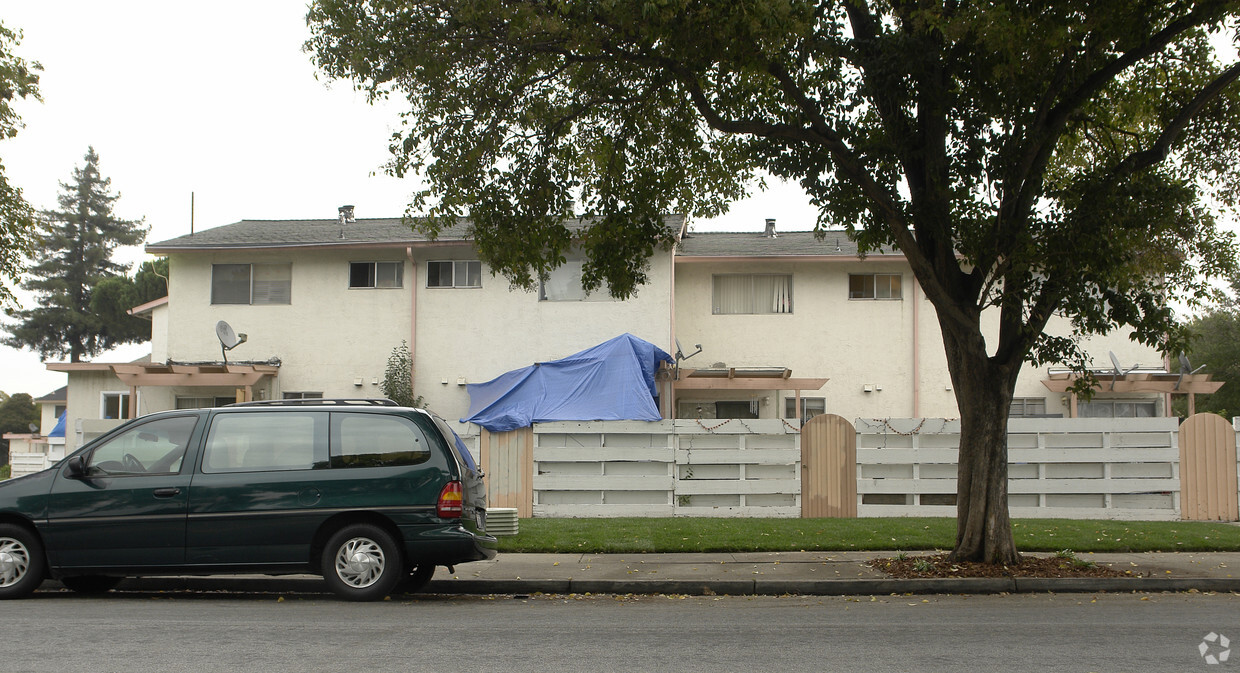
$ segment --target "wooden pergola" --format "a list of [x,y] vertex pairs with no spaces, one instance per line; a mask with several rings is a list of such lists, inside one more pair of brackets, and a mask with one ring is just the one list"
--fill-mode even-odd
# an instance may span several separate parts
[[[1211,373],[1180,373],[1161,370],[1132,370],[1124,373],[1113,370],[1098,370],[1092,372],[1096,382],[1093,387],[1094,392],[1135,393],[1156,393],[1170,395],[1184,394],[1188,396],[1188,416],[1195,414],[1195,394],[1210,394],[1216,392],[1225,382],[1211,380]],[[1058,393],[1070,393],[1070,417],[1077,417],[1078,395],[1069,391],[1080,377],[1077,373],[1067,370],[1050,370],[1048,377],[1041,382],[1048,390]],[[1171,415],[1168,407],[1166,415]]]
[[268,376],[275,377],[279,370],[278,365],[264,364],[203,363],[198,364],[155,363],[134,362],[130,363],[48,363],[47,370],[63,372],[92,372],[109,371],[129,388],[129,414],[131,418],[137,416],[137,388],[144,387],[226,387],[238,390],[237,401],[252,401],[254,397],[254,386]]
[[672,381],[673,397],[670,407],[674,416],[675,404],[675,393],[684,390],[711,390],[716,391],[757,390],[768,391],[789,390],[794,392],[796,399],[796,409],[801,410],[801,390],[818,391],[830,379],[826,378],[793,378],[791,369],[785,368],[739,368],[733,367],[716,369],[693,369],[679,368],[676,372],[676,378]]

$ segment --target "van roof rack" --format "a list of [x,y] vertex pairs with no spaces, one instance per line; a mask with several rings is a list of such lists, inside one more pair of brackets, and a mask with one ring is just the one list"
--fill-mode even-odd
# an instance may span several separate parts
[[229,404],[224,406],[231,407],[272,406],[308,406],[312,405],[357,406],[399,406],[395,401],[385,398],[298,398],[296,399],[282,399],[264,400]]

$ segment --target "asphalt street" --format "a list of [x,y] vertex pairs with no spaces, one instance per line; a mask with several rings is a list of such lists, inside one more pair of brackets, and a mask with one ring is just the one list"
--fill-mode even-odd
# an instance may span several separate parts
[[[1209,633],[1240,640],[1240,595],[1188,593],[822,596],[549,595],[513,596],[429,595],[362,604],[340,602],[321,595],[119,592],[96,598],[64,592],[41,592],[31,599],[4,604],[2,623],[7,646],[0,670],[41,672],[318,671],[358,670],[425,671],[718,671],[1123,671],[1240,670],[1240,658],[1209,667],[1199,650]],[[1224,650],[1218,637],[1206,642],[1208,655],[1218,658]]]

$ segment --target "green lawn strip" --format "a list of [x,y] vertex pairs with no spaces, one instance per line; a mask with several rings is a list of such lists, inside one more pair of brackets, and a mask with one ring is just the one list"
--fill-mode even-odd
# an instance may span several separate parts
[[[564,519],[536,518],[520,520],[518,536],[500,538],[500,552],[553,553],[659,553],[714,552],[918,550],[951,549],[955,534],[955,518],[782,519],[738,518],[628,518]],[[1022,519],[1012,523],[1017,546],[1021,551],[1130,552],[1153,551],[1240,551],[1240,526],[1206,522],[1162,521],[1111,521],[1047,519]]]

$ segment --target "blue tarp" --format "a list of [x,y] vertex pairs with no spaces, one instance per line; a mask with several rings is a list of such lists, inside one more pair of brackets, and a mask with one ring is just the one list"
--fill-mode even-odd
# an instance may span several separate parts
[[60,415],[54,428],[47,436],[50,437],[65,437],[65,433],[67,418],[67,410]]
[[660,420],[654,376],[660,362],[673,362],[667,353],[650,343],[626,333],[596,346],[559,360],[544,362],[506,373],[488,382],[467,385],[471,403],[468,415],[462,422],[472,422],[494,432],[508,431],[540,422],[580,420]]

